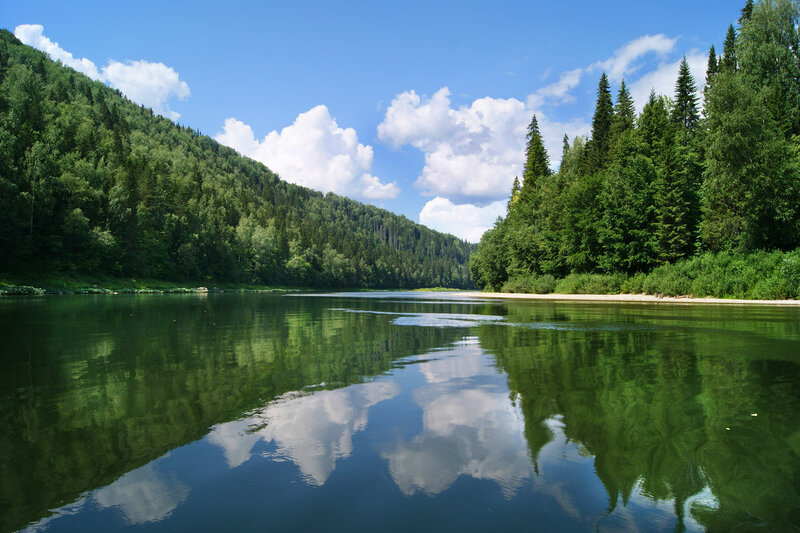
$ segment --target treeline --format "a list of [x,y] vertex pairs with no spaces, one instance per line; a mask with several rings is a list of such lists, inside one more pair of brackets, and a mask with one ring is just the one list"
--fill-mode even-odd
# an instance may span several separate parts
[[[589,273],[634,275],[703,255],[708,263],[719,254],[750,255],[758,251],[788,251],[800,246],[800,164],[800,47],[798,2],[791,0],[765,0],[756,4],[748,0],[739,19],[738,29],[730,25],[720,57],[712,46],[709,52],[703,101],[684,56],[672,99],[652,92],[639,115],[623,80],[614,101],[607,75],[601,75],[590,138],[565,139],[559,171],[552,172],[535,115],[528,129],[526,157],[522,182],[515,180],[506,216],[484,235],[469,265],[478,286],[499,290],[507,284],[531,288],[543,276],[553,279]],[[786,289],[782,297],[796,297],[800,286]],[[775,276],[786,266],[779,262]],[[786,261],[798,262],[796,253]]]
[[196,131],[178,125],[124,98],[121,93],[48,59],[44,54],[20,43],[10,32],[0,29],[0,273],[65,272],[198,282],[212,280],[319,287],[387,287],[408,288],[428,286],[470,287],[471,281],[467,263],[472,246],[454,237],[432,231],[401,216],[332,194],[324,194],[285,182],[261,164],[241,156]]

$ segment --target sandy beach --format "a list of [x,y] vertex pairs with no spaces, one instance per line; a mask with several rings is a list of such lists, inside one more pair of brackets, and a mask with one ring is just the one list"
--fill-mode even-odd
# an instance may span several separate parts
[[693,304],[721,304],[725,305],[736,304],[765,305],[794,306],[800,306],[800,300],[757,300],[735,299],[676,297],[661,297],[643,294],[619,294],[611,295],[589,294],[534,294],[512,293],[480,292],[461,293],[469,297],[538,300],[600,302],[623,302],[646,303]]

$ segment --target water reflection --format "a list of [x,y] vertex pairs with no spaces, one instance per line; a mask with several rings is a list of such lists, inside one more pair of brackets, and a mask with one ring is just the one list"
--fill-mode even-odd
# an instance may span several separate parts
[[350,456],[353,450],[353,435],[366,428],[368,420],[368,409],[378,403],[396,396],[400,390],[396,383],[389,382],[369,382],[342,389],[321,391],[307,395],[292,393],[269,405],[247,418],[215,427],[208,437],[209,441],[221,447],[230,468],[236,467],[249,459],[253,448],[259,440],[276,443],[277,451],[273,456],[289,458],[297,465],[306,481],[317,486],[323,485],[333,471],[337,460]]
[[256,530],[270,528],[317,530],[332,524],[341,530],[447,528],[560,531],[660,531],[795,530],[800,518],[797,480],[800,469],[800,317],[795,311],[541,304],[531,305],[436,301],[350,296],[341,299],[252,297],[79,300],[55,300],[0,314],[0,333],[6,342],[0,377],[0,449],[12,451],[0,456],[0,530],[75,530],[139,528]]
[[414,402],[422,409],[423,431],[410,440],[401,440],[390,450],[382,454],[388,463],[393,480],[404,494],[411,495],[419,491],[429,495],[435,495],[447,489],[462,475],[493,481],[500,486],[504,495],[511,497],[534,473],[526,451],[521,411],[509,401],[505,380],[491,364],[491,360],[480,349],[476,339],[454,351],[439,353],[437,359],[420,363],[417,369],[425,376],[426,384],[413,391]]
[[168,516],[188,495],[189,489],[175,477],[165,476],[157,470],[153,462],[143,467],[127,473],[110,485],[100,489],[94,493],[94,500],[100,508],[118,507],[130,523],[137,524],[158,521]]

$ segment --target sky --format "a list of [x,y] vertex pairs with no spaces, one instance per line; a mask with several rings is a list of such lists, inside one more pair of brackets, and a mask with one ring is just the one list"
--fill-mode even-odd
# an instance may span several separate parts
[[120,90],[130,99],[266,164],[287,181],[377,205],[433,228],[475,242],[505,211],[513,180],[523,172],[525,131],[535,113],[554,169],[559,165],[563,136],[589,135],[599,76],[606,71],[614,96],[624,78],[640,111],[650,92],[673,95],[679,61],[685,54],[698,87],[703,84],[709,46],[720,51],[728,25],[735,22],[745,1],[517,1],[386,1],[176,2],[0,1],[0,25],[22,40],[81,72]]

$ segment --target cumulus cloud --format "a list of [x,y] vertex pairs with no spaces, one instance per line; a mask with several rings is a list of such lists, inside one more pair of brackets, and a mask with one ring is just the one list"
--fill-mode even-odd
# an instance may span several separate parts
[[168,108],[167,102],[174,97],[180,100],[186,99],[191,93],[188,84],[180,79],[176,71],[160,62],[156,63],[139,60],[123,63],[116,61],[109,61],[108,65],[103,68],[103,78],[113,87],[118,89],[129,98],[135,102],[151,108],[156,112],[175,120],[181,116]]
[[394,98],[378,128],[378,138],[396,147],[406,144],[416,147],[425,154],[425,164],[414,185],[426,195],[444,197],[461,204],[473,204],[471,210],[507,197],[515,176],[521,176],[524,154],[526,130],[533,114],[536,113],[547,151],[552,155],[560,155],[562,138],[565,132],[572,137],[589,132],[589,125],[582,120],[554,121],[538,107],[539,101],[530,97],[526,103],[514,98],[502,99],[487,97],[474,100],[470,105],[456,108],[451,105],[449,88],[440,88],[431,98],[420,97],[414,90],[401,93]]
[[169,103],[174,97],[182,101],[190,96],[190,90],[188,84],[180,79],[177,71],[161,63],[155,63],[141,60],[122,62],[111,60],[101,70],[88,58],[76,58],[69,52],[60,47],[58,43],[52,41],[43,34],[44,29],[42,25],[34,24],[26,24],[15,27],[15,36],[22,42],[46,53],[52,58],[96,80],[104,82],[117,89],[134,102],[152,108],[155,112],[175,120],[181,115],[170,109]]
[[61,48],[57,42],[53,42],[43,34],[44,26],[37,24],[25,24],[16,26],[14,34],[22,43],[33,47],[48,54],[54,60],[61,61],[64,65],[68,66],[96,80],[101,80],[102,77],[95,64],[90,60],[86,58],[76,58],[69,52]]
[[479,207],[472,204],[453,204],[449,199],[438,196],[426,203],[419,215],[421,223],[436,230],[455,235],[470,242],[478,242],[482,234],[493,225],[498,216],[504,216],[506,212],[506,202],[502,200],[494,202],[484,207]]
[[280,132],[273,130],[262,141],[257,140],[250,126],[234,118],[227,118],[221,132],[214,138],[219,142],[233,148],[242,154],[265,164],[287,181],[322,191],[371,199],[395,198],[401,189],[394,183],[385,183],[370,173],[373,159],[372,146],[359,144],[356,131],[352,128],[340,128],[325,105],[319,105],[297,116],[293,124],[284,128]]
[[[641,111],[647,101],[652,90],[659,94],[670,96],[674,95],[676,82],[678,77],[681,60],[671,62],[660,63],[656,69],[644,75],[630,85],[630,91],[636,105],[637,110]],[[694,52],[686,55],[686,59],[698,90],[698,97],[702,99],[702,88],[705,84],[705,72],[707,60],[707,56],[702,53]]]

